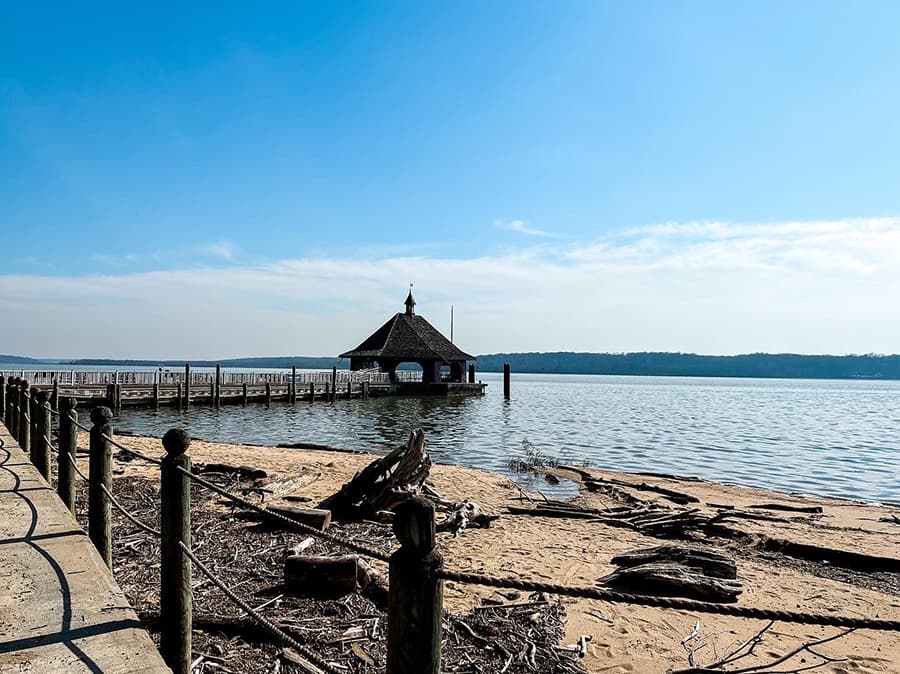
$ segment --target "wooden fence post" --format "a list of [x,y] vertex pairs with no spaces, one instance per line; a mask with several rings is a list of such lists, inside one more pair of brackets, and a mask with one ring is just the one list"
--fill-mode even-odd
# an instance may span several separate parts
[[59,433],[58,478],[57,491],[61,500],[71,512],[75,514],[75,492],[74,469],[68,457],[76,459],[77,441],[77,428],[74,424],[78,417],[75,409],[77,402],[74,397],[64,397],[60,400]]
[[160,614],[162,626],[160,648],[163,658],[174,674],[189,674],[191,658],[192,602],[191,579],[191,562],[178,543],[183,543],[187,548],[191,547],[190,500],[190,478],[180,470],[191,471],[191,459],[186,453],[191,441],[189,434],[181,429],[171,429],[162,437],[166,454],[161,463],[161,575]]
[[0,415],[3,415],[5,423],[6,421],[7,400],[8,392],[8,386],[6,377],[4,375],[0,375]]
[[51,480],[51,446],[49,437],[52,423],[51,418],[50,393],[41,390],[36,396],[35,414],[36,420],[35,428],[36,433],[32,443],[34,457],[33,462],[38,470],[49,484]]
[[443,581],[437,577],[443,562],[441,555],[435,549],[435,513],[433,503],[421,497],[413,497],[396,508],[392,527],[402,547],[391,556],[389,567],[389,600],[387,662],[387,671],[391,674],[440,674],[443,600]]
[[185,406],[188,407],[190,406],[191,390],[191,371],[190,364],[186,362],[185,367],[185,371],[184,378],[185,376],[184,389],[184,396]]
[[39,404],[37,398],[42,391],[41,387],[33,386],[30,391],[29,416],[30,423],[29,434],[30,440],[29,457],[34,466],[38,468],[38,453],[41,441],[38,426],[38,410]]
[[510,363],[504,363],[503,368],[503,386],[504,398],[509,401],[510,398]]
[[113,416],[112,410],[104,406],[92,408],[90,415],[93,425],[90,432],[89,483],[89,536],[108,567],[112,569],[111,540],[111,512],[109,499],[103,488],[111,491],[112,483],[112,447],[103,435],[112,437],[113,428],[110,422]]
[[30,397],[29,382],[23,378],[20,385],[19,416],[17,424],[18,434],[17,440],[21,448],[26,455],[30,456]]
[[9,418],[6,425],[10,433],[14,438],[18,439],[18,432],[17,428],[19,412],[18,411],[18,404],[20,393],[20,380],[17,376],[12,381],[8,405],[8,410]]

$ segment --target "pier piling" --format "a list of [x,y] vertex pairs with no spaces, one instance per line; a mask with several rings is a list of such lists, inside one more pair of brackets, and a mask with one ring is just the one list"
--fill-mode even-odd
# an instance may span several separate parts
[[503,388],[504,398],[509,401],[510,398],[510,363],[504,363],[503,368]]

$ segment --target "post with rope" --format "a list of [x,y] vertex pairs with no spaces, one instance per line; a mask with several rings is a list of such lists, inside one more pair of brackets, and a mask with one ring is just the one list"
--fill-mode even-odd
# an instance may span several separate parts
[[23,378],[20,383],[19,404],[19,415],[17,425],[18,434],[17,439],[20,447],[25,454],[30,456],[30,397],[29,382]]
[[29,434],[30,440],[29,457],[33,465],[37,468],[39,460],[38,455],[41,442],[41,438],[38,425],[38,410],[39,404],[37,399],[42,391],[41,387],[35,386],[30,390],[29,415],[30,425]]
[[171,429],[164,436],[162,441],[166,452],[161,464],[161,575],[160,614],[162,627],[160,649],[163,659],[175,674],[189,674],[191,658],[192,601],[191,586],[191,563],[180,543],[190,550],[191,543],[190,520],[190,487],[191,459],[186,453],[191,441],[188,433],[181,429]]
[[17,376],[11,380],[7,411],[8,416],[6,422],[7,429],[14,438],[18,437],[17,427],[18,421],[18,403],[20,392],[19,385],[20,381]]
[[4,375],[0,375],[0,415],[4,415],[4,421],[9,421],[5,418],[7,407],[8,386],[6,377]]
[[100,406],[92,409],[90,415],[93,425],[90,432],[89,483],[89,536],[108,567],[112,569],[111,536],[111,507],[107,492],[111,492],[112,484],[112,447],[107,438],[112,436],[113,429],[110,422],[114,414],[109,407]]
[[58,476],[57,493],[65,505],[74,515],[75,511],[75,485],[73,463],[76,459],[77,443],[77,414],[75,410],[78,401],[73,397],[64,397],[59,400],[60,409],[59,422],[59,437]]
[[389,598],[387,670],[391,674],[440,674],[443,600],[443,581],[438,578],[444,561],[435,548],[435,513],[433,504],[424,498],[414,497],[401,504],[395,511],[393,529],[402,547],[391,556],[389,567]]
[[38,470],[47,482],[51,483],[51,453],[52,449],[50,439],[52,421],[51,416],[50,394],[46,391],[41,391],[35,395],[35,405],[36,433],[32,443],[33,449],[33,462]]

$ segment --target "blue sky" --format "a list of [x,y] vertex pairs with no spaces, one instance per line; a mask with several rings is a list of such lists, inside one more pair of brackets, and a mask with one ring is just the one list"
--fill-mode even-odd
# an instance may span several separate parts
[[[337,352],[354,343],[401,302],[408,282],[415,281],[425,307],[443,317],[452,301],[470,319],[468,350],[556,349],[631,350],[651,348],[728,353],[746,350],[899,351],[900,326],[882,315],[900,281],[891,270],[900,235],[900,49],[900,5],[892,2],[368,3],[236,5],[10,4],[0,27],[0,229],[3,241],[0,310],[34,326],[35,333],[0,350],[45,355],[210,356]],[[64,303],[78,326],[91,310],[145,306],[165,289],[179,297],[155,305],[151,318],[166,321],[182,315],[174,304],[204,305],[208,320],[280,321],[281,341],[204,341],[200,329],[188,355],[136,311],[114,334],[57,345],[41,326]],[[535,308],[570,325],[535,329]],[[740,276],[746,266],[762,277]]]

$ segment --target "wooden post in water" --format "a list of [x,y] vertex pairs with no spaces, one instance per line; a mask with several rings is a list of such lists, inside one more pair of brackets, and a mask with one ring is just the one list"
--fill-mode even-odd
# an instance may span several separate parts
[[242,388],[242,403],[245,407],[248,403],[248,384],[244,381]]
[[53,385],[51,397],[50,402],[52,410],[59,411],[59,381],[57,377],[54,377],[53,381]]
[[330,395],[330,384],[327,380],[325,383],[324,398],[325,402],[329,402],[331,400]]
[[352,399],[352,382],[348,379],[347,386],[346,396],[348,400]]
[[163,444],[167,454],[161,462],[161,580],[160,603],[161,632],[160,651],[166,664],[171,668],[174,674],[189,674],[191,661],[192,621],[191,561],[178,543],[183,543],[187,548],[191,547],[190,485],[191,459],[186,453],[191,441],[188,433],[181,429],[171,429],[163,436]]
[[268,380],[265,384],[265,399],[266,405],[271,405],[271,384]]
[[331,402],[334,402],[336,397],[336,366],[333,366],[331,384],[331,399],[330,397]]
[[184,396],[185,406],[189,408],[191,401],[191,371],[190,364],[186,362],[185,367],[184,379],[185,377],[184,386]]
[[115,386],[115,412],[117,413],[121,411],[122,407],[122,397],[123,393],[122,384],[117,382]]
[[45,391],[40,391],[36,398],[35,414],[36,418],[36,438],[32,441],[35,466],[49,484],[51,480],[51,448],[50,437],[52,421],[51,417],[50,394]]
[[221,365],[217,363],[216,368],[215,376],[214,397],[214,402],[216,407],[219,407],[221,403]]
[[315,385],[314,381],[310,381],[309,392],[309,400],[311,403],[314,402],[315,398]]
[[104,436],[112,437],[113,428],[110,422],[113,416],[112,410],[104,406],[92,408],[90,415],[93,425],[90,432],[89,483],[89,536],[108,567],[112,569],[111,540],[111,518],[110,501],[104,489],[112,491],[112,447]]
[[290,388],[290,400],[291,404],[295,404],[296,402],[297,380],[296,382],[296,365],[292,365],[292,372]]
[[74,470],[69,458],[75,461],[77,446],[77,428],[74,423],[77,419],[77,414],[75,410],[78,401],[73,397],[64,397],[60,399],[59,436],[58,477],[57,493],[70,512],[75,513],[75,491]]
[[182,383],[178,382],[176,385],[176,401],[179,411],[182,407],[183,402],[182,393]]
[[402,546],[390,557],[389,572],[389,600],[387,650],[387,671],[391,674],[440,674],[443,596],[443,581],[437,577],[443,562],[441,555],[435,549],[435,513],[433,503],[421,497],[413,497],[396,508],[393,529]]
[[508,362],[503,364],[503,385],[504,399],[509,400],[510,398],[510,365]]
[[21,448],[25,454],[30,456],[30,397],[29,382],[23,378],[20,387],[19,416],[17,424],[18,434],[17,440]]
[[369,383],[368,381],[364,381],[363,383],[362,381],[362,392],[361,394],[364,400],[367,400],[369,397]]
[[154,406],[157,410],[160,405],[160,386],[159,382],[154,382],[153,387],[153,399]]

